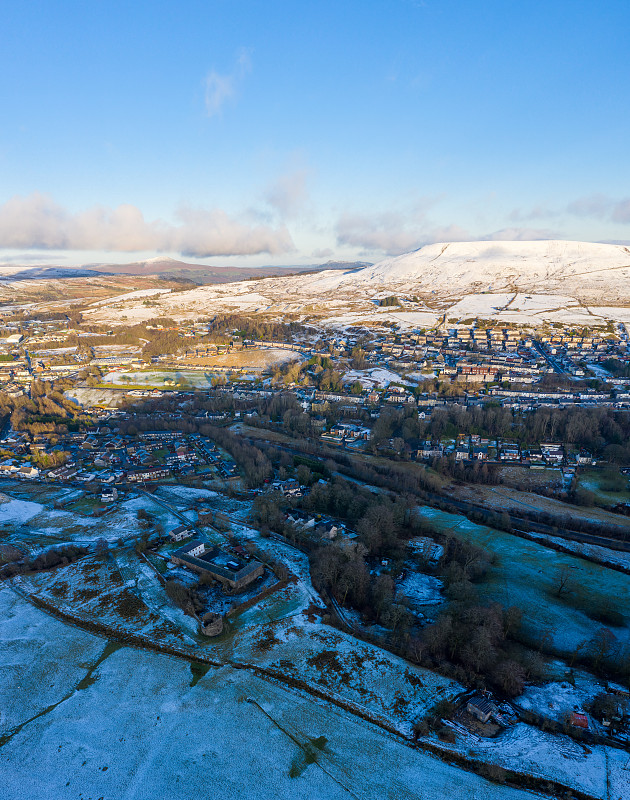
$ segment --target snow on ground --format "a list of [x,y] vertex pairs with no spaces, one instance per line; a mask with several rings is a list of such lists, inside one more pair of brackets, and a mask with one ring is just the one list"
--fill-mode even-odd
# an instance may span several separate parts
[[198,626],[195,619],[173,604],[168,597],[153,568],[132,551],[126,551],[116,553],[115,560],[118,568],[123,576],[129,581],[133,581],[134,591],[142,600],[149,609],[166,619],[176,628],[187,634],[186,643],[193,646],[198,632]]
[[391,383],[397,383],[412,386],[413,383],[404,379],[398,374],[390,370],[379,367],[366,370],[351,370],[345,373],[343,380],[344,383],[351,383],[358,380],[362,384],[364,388],[386,388]]
[[0,524],[24,524],[38,515],[44,510],[44,506],[39,503],[12,498],[7,502],[0,504]]
[[202,489],[178,485],[160,485],[155,492],[155,495],[180,508],[185,508],[197,501],[203,501],[218,497],[218,493],[207,489]]
[[416,605],[436,605],[442,603],[444,599],[441,592],[443,585],[442,581],[434,577],[422,573],[414,572],[410,572],[403,580],[397,583],[396,590],[396,594],[398,599],[406,598]]
[[547,292],[572,294],[577,290],[592,297],[604,296],[627,297],[627,281],[630,270],[628,252],[626,247],[590,243],[551,240],[526,242],[471,242],[437,243],[400,256],[385,259],[375,265],[342,274],[334,288],[339,296],[345,288],[352,287],[355,291],[364,287],[405,291],[463,294],[474,291],[503,292],[517,290],[529,294],[542,285]]
[[[142,534],[137,515],[139,510],[143,509],[152,514],[161,525],[167,530],[179,524],[178,518],[166,509],[155,503],[147,496],[125,498],[125,499],[110,508],[105,515],[98,517],[87,516],[76,511],[53,509],[35,502],[15,499],[8,503],[0,504],[0,524],[6,522],[15,525],[28,523],[28,534],[19,533],[21,538],[26,539],[30,537],[49,537],[58,542],[91,543],[102,537],[111,542]],[[9,509],[7,516],[3,516],[4,509]]]
[[528,685],[523,694],[514,701],[514,705],[555,720],[562,723],[567,713],[572,711],[576,708],[583,709],[596,694],[605,691],[605,687],[601,684],[591,675],[581,670],[573,671],[572,683],[568,681],[554,681],[540,686]]
[[[75,628],[68,626],[36,609],[5,585],[0,585],[0,699],[0,742],[7,731],[37,714],[56,702],[85,675],[86,665],[97,659],[104,647],[105,641]],[[0,745],[0,764],[7,761]],[[0,781],[0,797],[6,790],[6,784]]]
[[630,553],[622,551],[613,550],[599,545],[594,545],[571,541],[560,537],[555,537],[530,531],[529,535],[542,543],[549,542],[560,546],[569,550],[579,556],[584,556],[593,558],[594,560],[604,564],[614,564],[630,568]]
[[626,324],[630,324],[630,306],[619,307],[617,306],[594,306],[592,305],[588,307],[592,312],[607,319],[609,319]]
[[434,328],[441,315],[431,311],[395,311],[390,307],[367,310],[363,312],[353,312],[342,314],[327,315],[326,319],[323,321],[325,326],[340,329],[365,324],[381,326],[386,323],[395,323],[402,329],[425,328]]
[[514,295],[512,294],[497,294],[486,293],[482,294],[472,294],[468,295],[454,305],[449,307],[446,313],[447,320],[454,319],[458,321],[468,318],[484,317],[488,316],[493,317],[503,308],[507,306]]
[[138,556],[119,553],[116,558],[86,557],[68,566],[15,579],[16,584],[23,593],[41,598],[62,612],[74,618],[106,626],[118,633],[131,633],[183,649],[195,649],[197,645],[191,637],[196,631],[189,622],[183,622],[166,597],[165,592],[158,580],[149,580],[139,564],[129,562]]
[[435,371],[431,369],[426,370],[428,371],[414,371],[406,373],[406,379],[415,382],[420,382],[426,380],[430,380],[436,377]]
[[294,616],[261,630],[249,630],[233,642],[232,658],[269,667],[291,678],[295,678],[346,701],[374,717],[382,719],[409,735],[413,721],[423,714],[440,699],[452,697],[464,689],[461,685],[438,674],[412,664],[371,644],[356,640],[353,636],[318,623],[307,622],[303,616]]
[[[44,796],[62,800],[90,797],[119,798],[123,800],[212,797],[338,800],[352,796],[366,800],[465,797],[471,800],[527,800],[532,794],[494,785],[403,744],[372,725],[352,715],[310,697],[229,667],[210,671],[196,680],[188,662],[132,648],[119,648],[104,659],[84,688],[77,690],[74,676],[54,690],[54,702],[68,697],[48,713],[28,723],[4,744],[0,761],[0,783],[3,800],[38,800]],[[36,637],[26,635],[22,643],[26,652],[36,653]],[[34,682],[33,693],[38,697],[49,688]],[[93,638],[96,652],[103,650],[102,639]],[[46,624],[48,616],[32,611]],[[31,657],[36,675],[39,662]]]
[[446,319],[461,321],[467,319],[485,318],[505,322],[538,325],[548,322],[563,322],[567,324],[583,324],[593,326],[604,326],[607,320],[598,309],[591,310],[581,305],[576,298],[565,295],[547,295],[519,293],[514,294],[498,293],[467,294],[463,299],[447,309]]
[[[615,246],[578,242],[547,241],[487,243],[470,242],[437,244],[360,269],[324,271],[309,275],[284,276],[212,286],[202,286],[182,292],[154,294],[152,305],[145,306],[141,297],[111,298],[86,311],[93,320],[113,324],[141,322],[160,315],[181,319],[193,319],[223,311],[239,310],[266,313],[278,319],[288,314],[316,318],[329,327],[344,328],[352,325],[393,323],[400,327],[432,327],[438,323],[440,314],[421,308],[413,310],[373,307],[373,297],[387,295],[431,297],[431,305],[449,302],[468,295],[483,305],[479,316],[492,317],[499,321],[539,324],[543,321],[562,321],[575,324],[603,324],[603,318],[629,319],[629,311],[622,306],[630,300],[628,289],[630,272],[627,249]],[[515,295],[514,307],[498,312],[482,298],[503,295],[506,307]],[[580,307],[576,301],[597,303],[603,297],[622,307]],[[474,300],[472,305],[447,312],[447,316],[456,317],[460,310],[474,316]],[[537,300],[541,288],[560,305],[552,309],[548,300]]]
[[[603,800],[608,800],[607,777],[607,754],[614,754],[614,749],[597,746],[585,747],[567,736],[547,733],[523,723],[519,723],[493,739],[481,739],[473,743],[466,738],[466,752],[490,763],[530,774],[543,779],[553,779],[573,788],[583,791]],[[630,790],[630,775],[625,779],[626,787]]]
[[101,389],[78,387],[74,387],[64,393],[66,397],[83,407],[96,407],[115,408],[123,404],[127,398],[125,392],[106,389]]
[[90,306],[94,307],[103,306],[107,306],[111,307],[115,304],[121,303],[132,300],[145,299],[148,297],[154,297],[158,295],[164,295],[173,291],[169,288],[147,288],[149,289],[136,290],[120,295],[118,295],[114,298],[109,298],[92,302]]

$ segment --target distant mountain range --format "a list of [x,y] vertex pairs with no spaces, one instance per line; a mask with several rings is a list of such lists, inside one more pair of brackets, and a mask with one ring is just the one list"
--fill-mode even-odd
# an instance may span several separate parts
[[184,262],[168,257],[159,256],[151,259],[123,264],[102,263],[68,267],[61,265],[36,265],[0,264],[0,280],[8,281],[29,280],[61,280],[69,278],[88,278],[97,275],[105,276],[118,275],[143,276],[157,276],[164,280],[187,281],[199,285],[231,282],[254,278],[284,276],[300,273],[334,269],[335,270],[367,266],[370,262],[334,262],[330,261],[325,264],[286,266],[241,267],[194,264]]
[[[95,323],[117,324],[121,319],[140,321],[159,316],[194,320],[218,313],[246,312],[278,320],[288,318],[334,325],[378,324],[428,326],[439,320],[464,320],[482,317],[509,322],[573,322],[584,325],[607,324],[607,320],[630,321],[630,248],[623,245],[559,241],[505,242],[477,241],[435,244],[373,264],[336,262],[310,266],[245,268],[190,264],[163,257],[121,265],[95,264],[71,269],[49,266],[0,269],[0,303],[56,301],[73,298],[91,306],[88,313]],[[382,299],[393,295],[400,299],[384,305]]]

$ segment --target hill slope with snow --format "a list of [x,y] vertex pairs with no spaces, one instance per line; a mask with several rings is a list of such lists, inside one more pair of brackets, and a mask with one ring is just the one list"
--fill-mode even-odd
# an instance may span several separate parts
[[[607,320],[630,321],[630,247],[565,241],[536,241],[532,242],[469,242],[429,245],[418,250],[368,266],[306,274],[277,276],[196,288],[181,292],[154,294],[150,308],[131,296],[93,307],[89,312],[94,321],[115,325],[124,313],[129,320],[140,321],[160,315],[181,319],[202,318],[210,314],[242,312],[267,315],[275,319],[288,318],[323,322],[341,326],[366,322],[380,324],[387,322],[409,327],[431,325],[449,309],[448,319],[467,319],[479,316],[507,322],[555,322],[605,325]],[[393,294],[402,299],[402,307],[379,307],[376,300]],[[606,307],[600,314],[595,308]]]
[[444,293],[449,296],[483,292],[513,291],[568,294],[590,301],[604,298],[608,301],[630,300],[630,249],[625,246],[564,241],[534,241],[530,242],[467,242],[432,244],[410,253],[384,260],[372,266],[339,275],[322,275],[311,283],[311,287],[324,292],[354,287],[378,292],[388,289],[403,291]]

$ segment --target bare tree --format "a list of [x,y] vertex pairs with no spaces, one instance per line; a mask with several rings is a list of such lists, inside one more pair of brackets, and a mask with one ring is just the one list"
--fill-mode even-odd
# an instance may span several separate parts
[[525,677],[525,670],[520,664],[511,659],[507,659],[497,664],[492,673],[492,679],[503,691],[512,696],[517,696],[523,692]]
[[574,591],[574,575],[571,566],[567,564],[563,564],[556,569],[555,578],[556,596],[560,597],[565,594],[568,594]]

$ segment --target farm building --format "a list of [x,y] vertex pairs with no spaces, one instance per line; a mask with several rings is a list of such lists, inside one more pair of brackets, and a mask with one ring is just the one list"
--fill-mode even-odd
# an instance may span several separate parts
[[469,713],[483,723],[487,723],[493,715],[497,713],[497,707],[493,702],[484,697],[476,696],[469,700],[466,708]]
[[263,564],[254,560],[247,562],[236,556],[223,552],[219,548],[210,546],[201,540],[194,540],[186,545],[173,552],[171,556],[172,562],[178,565],[185,566],[201,575],[206,575],[218,581],[231,591],[239,591],[251,583],[265,572]]
[[184,525],[180,525],[175,528],[171,530],[168,534],[172,541],[178,542],[191,537],[193,533],[192,529]]

